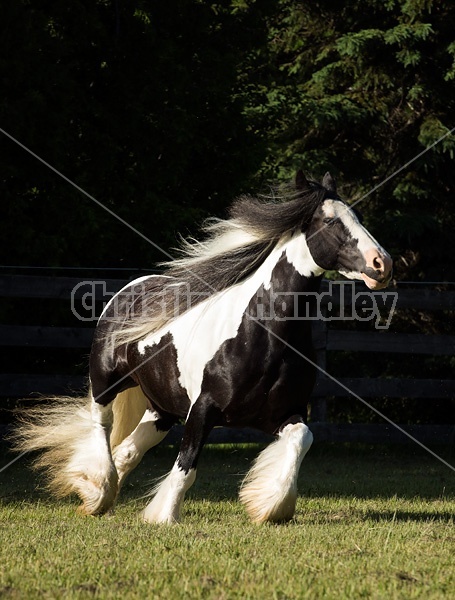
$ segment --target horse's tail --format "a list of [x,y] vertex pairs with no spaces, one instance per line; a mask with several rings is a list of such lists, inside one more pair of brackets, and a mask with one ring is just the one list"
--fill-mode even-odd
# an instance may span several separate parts
[[81,398],[63,397],[51,398],[43,405],[41,404],[21,414],[19,422],[12,435],[13,445],[17,451],[24,452],[40,451],[33,465],[46,472],[49,489],[60,498],[76,492],[84,502],[82,510],[90,514],[105,512],[113,502],[117,493],[118,476],[109,451],[119,444],[133,431],[143,416],[148,402],[139,387],[129,389],[117,395],[113,404],[113,422],[109,446],[94,425],[91,412],[91,396]]

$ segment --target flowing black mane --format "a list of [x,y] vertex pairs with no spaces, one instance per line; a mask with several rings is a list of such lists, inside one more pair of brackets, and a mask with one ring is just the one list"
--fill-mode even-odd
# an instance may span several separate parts
[[233,203],[229,210],[229,218],[240,221],[246,229],[257,232],[258,236],[276,240],[285,234],[297,230],[304,230],[309,224],[317,207],[327,195],[327,189],[315,182],[309,182],[310,187],[305,190],[277,190],[277,194],[272,195],[270,199],[263,200],[249,196],[242,196]]
[[297,231],[304,231],[310,223],[315,210],[330,192],[327,188],[313,181],[307,182],[301,190],[280,188],[267,198],[257,198],[245,195],[234,201],[229,210],[227,219],[210,219],[201,230],[206,236],[202,241],[193,239],[181,241],[180,258],[161,264],[164,269],[163,274],[167,279],[160,277],[151,278],[137,290],[133,290],[134,302],[127,317],[117,314],[115,318],[122,323],[115,335],[117,344],[133,342],[163,327],[176,316],[182,314],[208,297],[241,282],[259,268],[272,251],[280,239]]
[[179,281],[183,281],[189,285],[192,291],[201,290],[213,292],[222,290],[243,280],[259,267],[282,237],[307,228],[316,209],[327,195],[327,189],[315,182],[309,182],[309,189],[299,190],[278,189],[271,197],[263,199],[244,195],[235,200],[229,209],[227,220],[209,220],[203,229],[207,236],[205,241],[183,241],[181,251],[183,255],[180,259],[162,264],[166,267],[165,274]]

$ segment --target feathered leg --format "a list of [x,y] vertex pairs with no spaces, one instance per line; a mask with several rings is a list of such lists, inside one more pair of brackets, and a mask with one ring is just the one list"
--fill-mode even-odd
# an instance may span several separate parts
[[313,438],[311,431],[303,422],[292,422],[284,425],[278,434],[278,438],[260,453],[244,480],[240,492],[240,500],[245,506],[247,512],[253,521],[259,523],[267,521],[277,522],[289,520],[294,516],[297,496],[297,480],[301,462],[311,446]]

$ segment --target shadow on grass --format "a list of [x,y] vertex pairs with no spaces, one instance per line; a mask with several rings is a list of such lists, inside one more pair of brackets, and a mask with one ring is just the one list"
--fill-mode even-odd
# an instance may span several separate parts
[[[419,448],[393,446],[385,447],[350,444],[320,444],[313,447],[303,462],[299,479],[299,490],[302,498],[313,499],[332,497],[343,499],[387,499],[395,496],[400,499],[440,500],[444,498],[455,498],[455,472]],[[254,459],[264,446],[256,444],[207,445],[203,452],[199,463],[197,481],[188,494],[193,500],[222,501],[238,501],[238,492],[242,479]],[[135,501],[146,504],[146,495],[152,487],[155,479],[163,476],[171,469],[178,452],[178,446],[163,446],[150,450],[136,470],[129,476],[120,495],[119,504]],[[4,504],[33,501],[52,501],[44,486],[44,477],[30,468],[33,456],[25,456],[0,474],[0,501]],[[368,518],[380,520],[389,518],[423,520],[430,518],[452,519],[452,514],[440,513],[399,512],[388,514],[379,511],[366,514]],[[0,468],[15,457],[2,445]],[[76,506],[78,501],[73,498],[67,501]],[[443,454],[445,449],[439,449],[439,454]],[[452,458],[445,456],[449,464]]]

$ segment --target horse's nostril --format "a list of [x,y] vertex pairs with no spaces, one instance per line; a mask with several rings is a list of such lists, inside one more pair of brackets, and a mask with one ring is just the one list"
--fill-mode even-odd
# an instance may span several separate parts
[[373,260],[373,266],[375,269],[382,270],[384,265],[383,261],[378,257],[375,257]]

